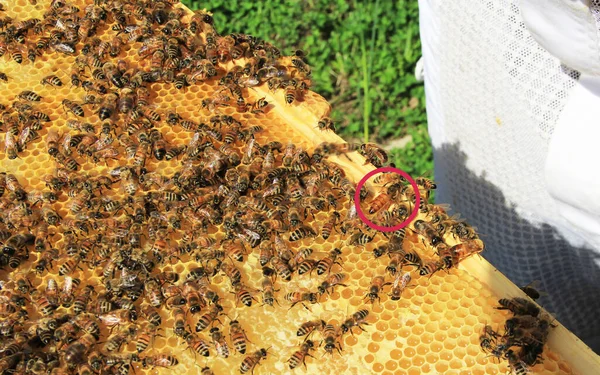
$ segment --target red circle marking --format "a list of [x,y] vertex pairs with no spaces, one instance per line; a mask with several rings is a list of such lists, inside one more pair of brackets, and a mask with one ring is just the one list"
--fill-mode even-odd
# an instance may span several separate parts
[[[358,215],[361,220],[370,227],[376,230],[384,232],[391,232],[396,231],[405,227],[417,216],[421,197],[417,184],[413,178],[407,173],[397,168],[391,167],[381,167],[383,168],[378,168],[368,173],[358,182],[354,197],[354,204]],[[380,173],[384,173],[386,172],[392,172],[401,175],[408,181],[413,188],[416,198],[415,205],[412,212],[406,220],[392,227],[376,225],[365,216],[360,206],[360,192],[366,181],[374,175]]]

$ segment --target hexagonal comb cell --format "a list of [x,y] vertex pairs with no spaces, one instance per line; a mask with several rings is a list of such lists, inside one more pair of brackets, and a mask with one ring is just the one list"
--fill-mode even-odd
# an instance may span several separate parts
[[[220,36],[214,30],[209,12],[191,12],[174,1],[17,1],[6,9],[1,40],[6,50],[0,66],[8,81],[0,81],[2,116],[0,199],[2,203],[0,271],[4,299],[1,332],[16,354],[0,358],[0,367],[9,372],[22,370],[77,373],[110,371],[122,374],[161,371],[217,373],[416,373],[440,372],[502,373],[507,365],[490,359],[479,347],[479,334],[484,324],[501,325],[506,315],[494,308],[492,292],[456,264],[483,248],[478,237],[465,222],[453,222],[439,206],[415,202],[415,189],[393,176],[384,176],[364,200],[363,209],[378,205],[372,218],[397,222],[413,208],[419,213],[408,228],[388,234],[371,230],[356,217],[353,200],[355,183],[368,168],[355,149],[377,164],[377,149],[344,144],[330,130],[320,130],[318,124],[329,112],[329,103],[308,89],[307,67],[301,58],[284,56],[271,44],[243,34]],[[570,373],[570,366],[558,355],[548,350],[543,362],[531,371]],[[419,180],[418,190],[425,199],[429,181]]]

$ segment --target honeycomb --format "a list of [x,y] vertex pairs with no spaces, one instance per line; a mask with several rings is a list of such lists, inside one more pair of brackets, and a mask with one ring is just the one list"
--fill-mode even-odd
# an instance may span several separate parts
[[[260,246],[252,247],[246,236],[231,241],[224,225],[191,218],[195,214],[176,202],[159,201],[157,214],[143,220],[143,226],[131,225],[134,214],[126,198],[131,159],[125,158],[126,148],[115,139],[124,134],[138,140],[140,131],[128,132],[126,115],[115,113],[106,120],[98,118],[105,103],[81,105],[86,116],[79,118],[63,104],[65,99],[79,104],[94,91],[70,83],[84,44],[80,39],[72,56],[47,49],[31,62],[21,44],[9,45],[0,63],[0,70],[8,79],[0,82],[0,102],[10,114],[14,102],[32,105],[26,114],[38,111],[50,116],[37,132],[39,136],[25,144],[14,159],[7,148],[0,151],[0,172],[14,175],[29,197],[30,214],[21,215],[13,186],[6,183],[3,199],[2,232],[37,235],[35,225],[47,219],[35,216],[42,207],[51,207],[60,217],[58,225],[49,225],[48,245],[60,251],[57,258],[38,273],[36,268],[52,250],[28,251],[18,266],[4,265],[0,271],[3,302],[18,294],[19,280],[30,280],[30,291],[23,293],[26,318],[5,309],[0,314],[2,339],[0,366],[3,373],[34,372],[29,363],[16,365],[12,360],[25,354],[6,355],[17,340],[14,332],[31,332],[45,316],[40,296],[50,297],[53,279],[60,290],[73,279],[81,280],[74,288],[77,298],[91,285],[95,288],[83,313],[74,313],[74,307],[58,306],[53,314],[86,317],[99,323],[98,340],[85,354],[97,351],[103,356],[102,372],[200,373],[233,373],[239,371],[261,374],[305,373],[380,374],[497,374],[508,372],[507,361],[494,359],[480,349],[479,335],[485,325],[502,328],[509,312],[497,310],[500,289],[496,271],[475,255],[458,264],[421,277],[422,268],[401,264],[398,274],[410,274],[412,279],[398,299],[391,299],[390,255],[374,256],[374,250],[389,245],[391,235],[372,231],[356,220],[343,234],[338,224],[326,240],[320,233],[335,211],[345,218],[353,204],[351,197],[334,190],[338,207],[311,211],[302,222],[318,234],[291,241],[289,230],[279,234],[293,255],[311,247],[309,259],[322,260],[338,247],[342,253],[328,272],[294,273],[289,282],[280,275],[273,281],[276,303],[265,303]],[[330,112],[328,102],[310,90],[270,90],[265,82],[242,89],[245,103],[258,103],[262,97],[268,104],[259,111],[243,111],[234,105],[201,104],[222,94],[222,78],[249,60],[217,62],[217,75],[176,88],[177,82],[149,82],[149,108],[161,116],[146,131],[157,129],[170,147],[190,146],[194,133],[181,126],[184,119],[209,125],[212,116],[232,116],[245,130],[254,129],[254,143],[263,146],[278,140],[284,149],[290,143],[314,156],[322,142],[342,143],[333,132],[319,130],[317,123]],[[157,264],[150,270],[136,268],[138,274],[148,273],[141,297],[129,299],[137,319],[126,313],[111,330],[110,315],[130,311],[110,296],[107,280],[141,280],[121,265],[111,276],[110,264],[128,245],[115,241],[108,256],[96,247],[85,253],[80,244],[117,232],[130,239],[137,229],[141,234],[139,248]],[[47,142],[50,134],[75,135],[85,132],[69,127],[70,119],[90,123],[99,139],[103,123],[114,123],[116,157],[95,160],[73,150],[72,156],[79,166],[76,172],[57,172],[64,166],[48,153]],[[218,294],[221,311],[214,322],[197,334],[193,327],[218,304],[210,303],[194,314],[186,304],[178,306],[181,287],[201,266],[215,274],[194,279]],[[550,342],[544,352],[543,361],[530,369],[535,374],[591,373],[588,364],[598,362],[588,354],[581,360],[560,347],[551,336],[568,334],[560,325],[550,333]],[[166,190],[177,191],[175,187],[142,187],[145,173],[172,179],[184,171],[188,150],[168,161],[147,155],[133,197],[157,197]],[[9,17],[18,22],[33,18],[42,20],[50,8],[78,7],[74,12],[84,19],[91,1],[73,3],[19,0],[3,3],[2,23]],[[434,207],[425,203],[407,229],[399,253],[416,253],[426,264],[440,258],[416,222],[432,222]],[[54,368],[44,365],[42,373],[89,373],[84,360],[70,369],[64,355],[84,334],[79,331],[71,339],[42,347],[41,353],[59,352],[60,363]],[[73,202],[81,197],[85,181],[96,181],[102,176],[111,178],[112,183],[93,193],[96,204],[103,204],[94,218],[78,216]],[[357,151],[331,157],[326,160],[339,165],[353,184],[373,169]],[[143,41],[125,42],[117,56],[104,58],[110,62],[125,61],[128,71],[153,69],[151,59],[138,56]],[[307,342],[296,334],[302,323],[321,320],[334,327],[332,354],[326,353],[327,326],[309,334],[314,346],[303,359],[297,356]],[[158,311],[162,322],[157,330],[142,313],[152,302],[151,281],[164,277]],[[175,216],[181,216],[182,228],[170,226],[165,247],[153,250],[157,246],[149,231],[153,224]],[[47,175],[81,181],[71,190],[56,191],[57,201],[36,198],[35,192],[50,192]],[[135,31],[119,31],[115,13],[99,23],[94,36],[109,43],[117,35],[128,36]],[[177,331],[177,311],[183,311],[184,330],[207,342],[209,357],[194,351]],[[182,8],[184,25],[192,22],[192,14],[180,5],[167,2],[150,2],[144,6],[153,16],[161,9],[168,13]],[[247,336],[245,355],[235,351],[230,335],[232,321],[238,321]],[[353,314],[366,309],[368,313],[359,327],[340,335],[340,326]],[[316,292],[317,303],[306,301],[293,305],[286,297],[290,292]],[[230,271],[232,265],[239,270],[242,285],[251,297],[236,297]],[[340,272],[346,277],[331,292],[317,293],[318,286]],[[360,203],[365,214],[382,187],[368,181],[369,196]],[[218,327],[230,352],[225,359],[209,332]],[[383,288],[372,301],[368,296],[372,281],[383,276]],[[126,25],[142,25],[141,10],[133,6]],[[363,246],[350,241],[351,235],[363,232],[374,238]],[[242,262],[229,250],[228,243],[245,243]],[[109,13],[122,7],[126,1],[98,1]],[[228,252],[220,261],[199,259],[200,254],[221,251]],[[461,242],[449,232],[440,237],[449,249]],[[247,154],[247,142],[234,141],[232,146],[240,156]],[[147,334],[148,346],[132,360],[143,333]],[[40,83],[51,74],[60,78],[62,86]],[[42,96],[38,102],[23,99],[25,89]],[[107,342],[122,334],[123,343],[110,351]],[[197,248],[182,252],[188,236],[192,234]],[[2,140],[8,137],[10,118],[3,116]],[[79,252],[67,254],[74,231]],[[167,123],[169,112],[182,116],[177,125]],[[80,80],[92,80],[92,69],[85,67]],[[125,205],[127,209],[107,208],[108,200]],[[293,57],[277,58],[280,65],[291,66]],[[97,300],[110,300],[110,311],[104,311]],[[89,222],[89,229],[77,228],[76,219]],[[15,50],[24,52],[22,63],[15,62]],[[76,266],[68,266],[78,254],[83,260]],[[26,37],[36,40],[40,37],[30,29]],[[240,202],[235,210],[252,211]],[[296,356],[296,367],[290,370],[290,358]],[[279,166],[285,151],[275,154]],[[207,32],[200,31],[202,41],[207,42]],[[167,279],[175,274],[180,279],[174,283]],[[165,294],[171,286],[174,293],[169,299]],[[298,96],[288,104],[289,92]],[[9,241],[3,234],[3,252]],[[260,158],[254,150],[250,159]],[[508,289],[514,296],[520,292]]]

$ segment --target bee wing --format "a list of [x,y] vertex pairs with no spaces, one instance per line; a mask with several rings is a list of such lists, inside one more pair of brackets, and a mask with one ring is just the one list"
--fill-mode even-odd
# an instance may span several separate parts
[[61,145],[62,145],[63,150],[68,150],[71,139],[72,138],[71,133],[66,133],[66,135],[64,137],[63,141]]
[[73,279],[69,276],[65,276],[62,291],[63,289],[63,292],[67,293],[72,289],[73,283]]
[[102,136],[95,141],[91,146],[94,150],[99,151],[104,149],[110,145],[112,143],[113,139],[109,135],[103,134],[102,135]]
[[252,158],[255,141],[254,137],[252,137],[248,143],[248,144],[246,151],[246,155],[248,159]]
[[195,132],[188,146],[188,149],[194,149],[199,143],[203,136],[204,135],[200,132]]
[[15,145],[15,140],[13,134],[9,132],[6,132],[5,139],[5,149],[7,150],[11,148],[14,148],[16,144]]

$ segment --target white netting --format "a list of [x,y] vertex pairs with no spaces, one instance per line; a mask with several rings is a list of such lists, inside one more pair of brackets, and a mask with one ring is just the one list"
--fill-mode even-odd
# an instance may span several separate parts
[[484,256],[515,282],[523,284],[535,280],[541,280],[540,288],[550,293],[540,302],[569,328],[584,339],[600,335],[600,271],[596,262],[600,253],[586,247],[584,242],[561,217],[544,185],[544,167],[549,141],[560,113],[580,74],[561,64],[532,38],[521,18],[518,0],[492,1],[434,1],[420,0],[422,37],[429,123],[434,149],[436,172],[439,189],[437,202],[449,204],[478,227],[487,245]]

